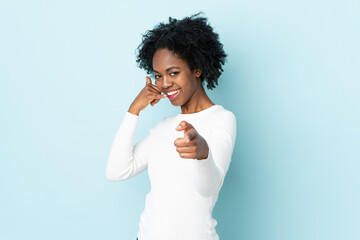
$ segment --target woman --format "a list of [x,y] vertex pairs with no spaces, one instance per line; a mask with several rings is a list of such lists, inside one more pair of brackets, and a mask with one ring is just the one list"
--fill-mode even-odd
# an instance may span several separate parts
[[[161,23],[152,30],[143,35],[143,40],[138,49],[137,60],[139,67],[145,69],[148,74],[153,73],[155,78],[155,84],[152,84],[150,77],[146,77],[146,84],[128,109],[113,142],[106,170],[106,177],[112,181],[121,181],[132,177],[147,169],[151,185],[151,190],[146,197],[145,208],[140,218],[138,240],[160,240],[165,239],[180,240],[211,240],[220,239],[215,229],[217,222],[212,216],[212,211],[217,199],[230,163],[236,136],[236,120],[233,113],[212,102],[205,92],[203,84],[207,84],[207,89],[213,89],[218,83],[218,79],[223,70],[222,66],[225,62],[226,55],[216,33],[207,23],[207,19],[197,14],[180,20],[169,18],[169,23]],[[180,106],[182,113],[164,119],[153,128],[149,130],[148,136],[133,146],[133,139],[139,117],[139,113],[149,105],[153,106],[164,98],[168,98],[173,106]]]

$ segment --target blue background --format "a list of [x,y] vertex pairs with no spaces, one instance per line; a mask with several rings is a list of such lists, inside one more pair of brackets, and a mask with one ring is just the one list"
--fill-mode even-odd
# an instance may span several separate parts
[[[218,88],[208,92],[212,100],[235,113],[238,125],[238,134],[232,161],[213,214],[218,222],[217,231],[221,239],[278,240],[360,239],[360,55],[360,1],[305,0],[201,1],[186,0],[180,1],[72,1],[68,0],[40,1],[0,0],[0,236],[1,240],[36,239],[125,239],[136,239],[139,219],[150,184],[146,171],[131,179],[116,183],[105,180],[105,169],[112,141],[124,115],[132,101],[145,84],[145,72],[137,68],[135,61],[135,50],[141,40],[141,34],[170,17],[180,18],[203,11],[220,37],[229,56]],[[166,99],[142,112],[136,136],[136,142],[147,134],[147,129],[166,116],[179,113],[180,109],[173,107]]]

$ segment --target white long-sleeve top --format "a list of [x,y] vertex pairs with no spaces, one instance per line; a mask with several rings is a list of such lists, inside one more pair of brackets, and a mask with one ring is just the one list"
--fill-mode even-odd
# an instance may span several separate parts
[[[127,112],[114,138],[106,169],[106,178],[112,181],[120,181],[128,179],[147,169],[151,185],[151,190],[146,196],[144,210],[140,217],[138,240],[218,240],[219,237],[215,229],[217,222],[212,216],[212,212],[218,197],[219,191],[223,184],[225,176],[229,167],[236,137],[236,119],[233,113],[218,105],[214,105],[197,113],[181,114],[163,119],[158,125],[150,129],[147,137],[133,146],[134,136],[139,116]],[[184,137],[184,132],[175,129],[182,120],[189,122],[206,141],[209,147],[208,158],[203,160],[181,158],[173,142],[180,137]]]

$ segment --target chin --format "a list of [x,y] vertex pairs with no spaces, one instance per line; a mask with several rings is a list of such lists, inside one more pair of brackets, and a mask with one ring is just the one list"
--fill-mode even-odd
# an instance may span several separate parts
[[176,102],[174,102],[170,101],[173,106],[181,106],[184,105]]
[[181,106],[185,104],[184,101],[183,101],[180,99],[176,99],[173,101],[172,102],[169,98],[170,103],[174,106]]

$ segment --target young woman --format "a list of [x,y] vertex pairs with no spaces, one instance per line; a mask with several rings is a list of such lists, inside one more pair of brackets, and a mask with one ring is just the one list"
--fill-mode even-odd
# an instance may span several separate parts
[[[217,222],[212,216],[212,211],[216,202],[230,163],[236,137],[236,120],[233,113],[212,102],[207,95],[202,85],[206,83],[207,89],[213,89],[218,83],[218,79],[222,72],[226,56],[217,34],[207,22],[207,19],[196,14],[178,21],[170,17],[168,23],[161,23],[152,30],[146,32],[138,49],[137,60],[139,67],[145,69],[148,74],[153,73],[156,84],[152,84],[150,77],[146,77],[146,84],[128,109],[113,142],[106,169],[107,180],[120,181],[128,179],[147,169],[151,185],[151,191],[146,195],[145,208],[140,218],[138,240],[213,240],[220,239],[215,229]],[[139,113],[149,105],[154,105],[164,98],[168,98],[173,106],[180,106],[182,112],[177,115],[165,118],[153,128],[149,130],[148,136],[133,146],[133,139],[139,117]]]

